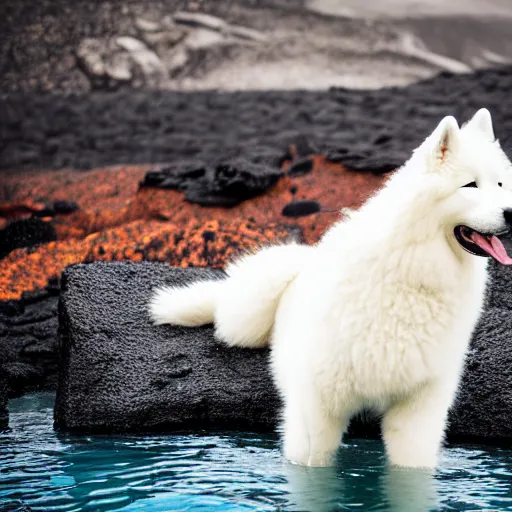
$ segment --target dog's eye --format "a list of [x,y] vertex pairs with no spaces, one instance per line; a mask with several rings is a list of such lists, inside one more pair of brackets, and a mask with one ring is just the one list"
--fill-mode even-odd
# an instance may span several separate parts
[[501,187],[502,187],[502,183],[500,182],[498,182],[498,186]]
[[463,187],[477,188],[477,185],[475,181],[472,182],[467,184],[462,187],[465,188]]

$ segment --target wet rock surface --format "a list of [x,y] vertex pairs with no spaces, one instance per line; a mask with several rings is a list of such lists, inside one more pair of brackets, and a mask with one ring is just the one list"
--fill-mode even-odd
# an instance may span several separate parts
[[206,428],[210,427],[237,428],[269,428],[274,422],[278,400],[268,370],[268,351],[256,350],[229,349],[214,340],[210,326],[195,329],[166,326],[150,326],[146,307],[152,288],[166,284],[182,285],[197,279],[220,279],[223,274],[207,269],[175,269],[163,264],[95,263],[70,267],[64,274],[60,310],[60,325],[62,366],[55,410],[56,426],[62,429],[94,431],[144,431],[181,428]]
[[[224,428],[247,426],[251,428],[274,428],[278,419],[279,401],[270,376],[267,350],[230,349],[215,341],[211,327],[187,328],[151,325],[145,309],[152,287],[172,284],[181,285],[196,279],[219,278],[213,271],[174,269],[162,264],[97,263],[70,267],[65,274],[60,308],[62,363],[55,418],[59,428],[80,431],[140,431],[214,426]],[[476,439],[499,443],[512,438],[512,397],[511,383],[512,353],[509,341],[512,324],[512,315],[510,309],[491,307],[484,315],[474,337],[458,399],[450,417],[449,438],[454,439]],[[355,421],[349,432],[354,435],[375,435],[379,430],[375,424]],[[492,272],[495,280],[511,282],[512,272],[497,266]],[[492,287],[489,295],[491,304],[502,287]]]
[[[110,164],[131,163],[182,163],[177,176],[182,176],[183,182],[175,185],[187,189],[189,179],[186,170],[197,161],[209,168],[241,158],[255,165],[266,159],[274,161],[287,157],[289,146],[299,141],[351,169],[379,173],[392,170],[404,162],[444,116],[453,115],[462,123],[482,107],[489,108],[493,116],[496,133],[507,151],[512,130],[512,104],[507,100],[512,84],[512,68],[506,67],[464,75],[442,74],[432,79],[403,88],[387,88],[375,91],[359,91],[340,89],[320,92],[296,91],[178,93],[169,91],[140,91],[94,92],[88,95],[14,94],[0,100],[0,129],[4,135],[4,143],[0,153],[0,168],[69,168],[86,169]],[[308,173],[309,163],[305,163],[291,172]]]

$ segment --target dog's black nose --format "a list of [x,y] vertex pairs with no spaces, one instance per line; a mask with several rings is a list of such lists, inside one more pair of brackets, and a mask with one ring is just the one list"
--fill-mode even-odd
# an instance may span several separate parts
[[505,220],[509,227],[512,228],[512,208],[510,209],[506,209],[504,210],[504,214]]

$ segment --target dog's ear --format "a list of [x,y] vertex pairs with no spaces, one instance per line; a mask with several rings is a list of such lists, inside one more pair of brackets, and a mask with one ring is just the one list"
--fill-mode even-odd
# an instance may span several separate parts
[[480,108],[475,114],[472,119],[465,124],[464,127],[473,128],[478,130],[482,133],[485,134],[490,141],[494,141],[495,139],[491,114],[487,108]]
[[453,152],[457,149],[459,142],[459,127],[456,119],[452,116],[447,116],[441,120],[441,121],[430,137],[430,150],[433,157],[442,162],[444,161],[447,155]]

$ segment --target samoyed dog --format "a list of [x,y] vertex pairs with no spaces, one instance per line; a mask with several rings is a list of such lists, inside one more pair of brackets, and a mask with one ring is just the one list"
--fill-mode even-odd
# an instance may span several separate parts
[[500,237],[509,232],[512,222],[512,166],[495,138],[489,110],[481,109],[460,129],[454,117],[446,117],[380,191],[359,210],[329,229],[316,246],[288,245],[267,247],[228,266],[226,280],[194,283],[190,287],[157,289],[148,308],[154,323],[196,326],[214,322],[216,336],[231,346],[260,347],[270,344],[272,373],[283,400],[283,445],[285,457],[292,462],[313,467],[330,465],[352,416],[364,409],[372,409],[382,416],[382,433],[390,464],[407,467],[435,468],[449,411],[457,390],[470,338],[483,306],[489,256],[504,265],[512,264]]

